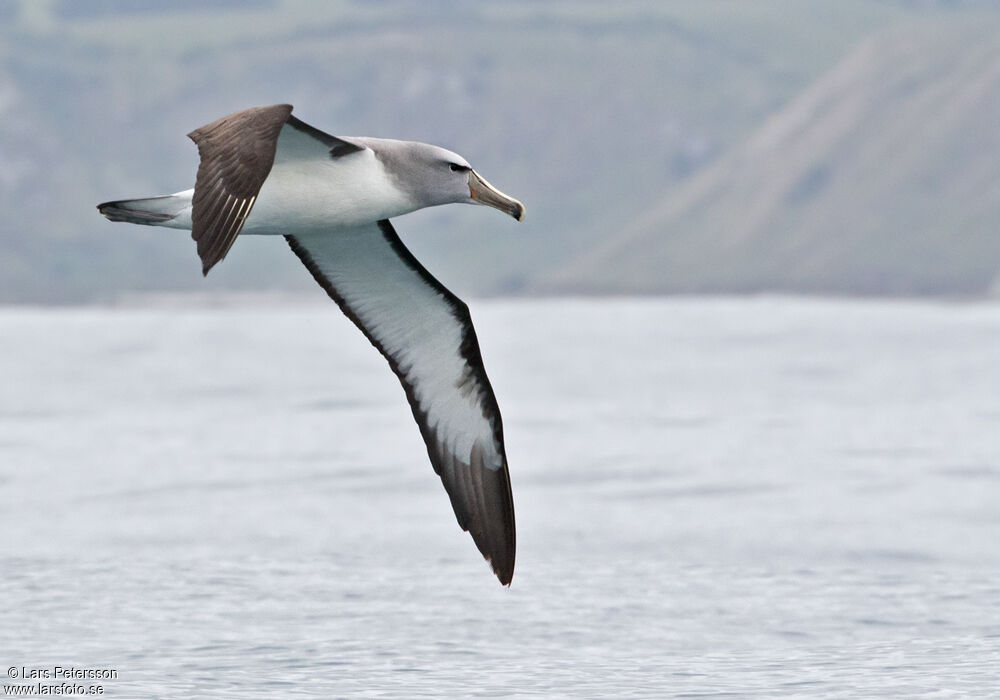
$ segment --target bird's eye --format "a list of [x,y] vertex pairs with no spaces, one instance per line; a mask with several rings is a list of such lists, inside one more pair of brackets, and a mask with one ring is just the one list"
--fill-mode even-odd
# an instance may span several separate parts
[[462,172],[468,170],[468,168],[464,166],[457,164],[453,163],[449,165],[452,172]]

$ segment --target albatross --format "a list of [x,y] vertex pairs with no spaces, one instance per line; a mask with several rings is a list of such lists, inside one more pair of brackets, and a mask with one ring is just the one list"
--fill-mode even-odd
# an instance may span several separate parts
[[442,480],[460,527],[468,532],[502,584],[510,585],[515,561],[515,519],[500,411],[486,372],[468,306],[430,274],[402,243],[389,219],[423,208],[452,203],[483,204],[522,220],[524,205],[493,187],[458,154],[431,144],[378,138],[333,136],[292,117],[292,105],[282,104],[238,111],[189,133],[201,156],[194,188],[164,196],[113,201],[98,205],[98,211],[110,220],[190,230],[205,274],[223,259],[240,234],[282,235],[311,275],[385,358],[401,383],[436,473]]

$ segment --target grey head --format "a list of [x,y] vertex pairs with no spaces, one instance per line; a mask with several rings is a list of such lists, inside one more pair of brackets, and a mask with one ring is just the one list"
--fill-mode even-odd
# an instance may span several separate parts
[[350,141],[360,142],[371,149],[382,163],[398,188],[406,193],[421,207],[426,207],[452,203],[480,204],[493,207],[520,221],[524,219],[524,207],[521,202],[499,191],[477,173],[464,158],[446,149],[425,143],[372,138],[354,138]]

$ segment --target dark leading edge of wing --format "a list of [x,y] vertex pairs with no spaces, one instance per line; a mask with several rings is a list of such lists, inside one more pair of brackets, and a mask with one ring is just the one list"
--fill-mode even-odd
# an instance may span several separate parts
[[320,285],[385,357],[401,382],[436,472],[441,476],[461,528],[468,531],[502,583],[509,584],[513,574],[516,539],[513,506],[500,412],[483,365],[479,345],[467,306],[439,282],[406,249],[388,220],[339,233],[334,236],[302,235],[286,236],[290,246]]

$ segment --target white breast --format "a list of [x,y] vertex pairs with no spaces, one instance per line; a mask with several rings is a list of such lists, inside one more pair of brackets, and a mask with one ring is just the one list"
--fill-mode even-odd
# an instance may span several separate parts
[[418,207],[409,197],[395,186],[374,153],[369,149],[334,158],[325,151],[304,153],[305,157],[282,158],[284,130],[279,140],[278,155],[243,230],[244,234],[292,235],[367,224],[413,211]]

